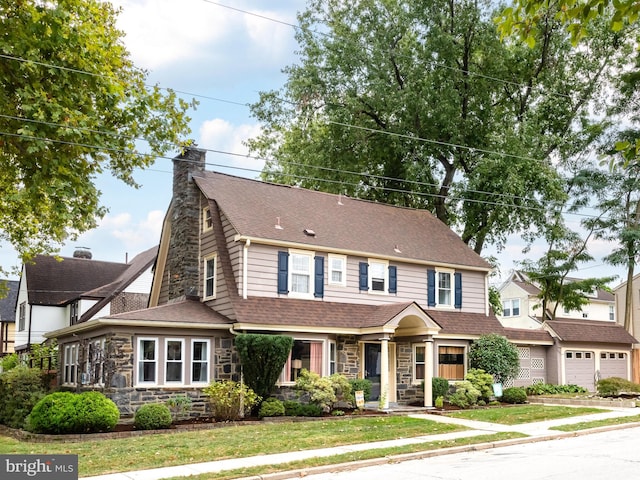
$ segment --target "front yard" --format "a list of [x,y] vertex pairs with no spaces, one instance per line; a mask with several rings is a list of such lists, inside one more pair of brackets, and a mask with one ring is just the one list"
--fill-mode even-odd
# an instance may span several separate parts
[[[86,476],[217,460],[369,442],[461,431],[463,427],[404,416],[383,415],[375,417],[334,418],[300,422],[251,422],[245,425],[231,425],[195,431],[170,430],[165,432],[117,439],[89,440],[70,443],[55,442],[41,443],[26,442],[7,437],[0,437],[0,454],[79,454],[79,476]],[[600,409],[527,405],[522,406],[461,411],[455,414],[476,420],[507,424],[530,422],[594,413]],[[343,456],[309,460],[296,467],[302,467],[432,449],[511,438],[520,434],[503,433],[448,442],[427,442],[411,446],[355,453],[347,458]],[[246,472],[228,472],[212,478],[237,478]],[[270,470],[277,471],[285,466],[273,466]]]

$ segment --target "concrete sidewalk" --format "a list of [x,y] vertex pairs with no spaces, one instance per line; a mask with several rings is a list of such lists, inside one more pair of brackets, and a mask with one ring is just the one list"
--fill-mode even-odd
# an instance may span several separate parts
[[[504,425],[460,419],[441,415],[427,414],[412,414],[408,416],[444,423],[449,423],[464,426],[470,430],[437,435],[428,435],[417,437],[327,448],[231,459],[137,471],[133,471],[82,478],[86,480],[159,480],[167,478],[212,473],[243,468],[282,464],[317,457],[325,457],[360,451],[471,437],[501,432],[520,432],[529,437],[488,444],[479,444],[419,452],[393,457],[397,461],[439,455],[467,450],[474,450],[490,448],[501,445],[547,440],[588,433],[589,431],[567,433],[549,429],[556,426],[620,417],[638,415],[640,410],[633,408],[615,408],[602,413],[519,425]],[[301,471],[284,472],[252,478],[261,478],[281,479],[302,476],[305,472],[334,471],[340,469],[341,465],[332,465]],[[357,468],[358,464],[371,465],[378,463],[387,463],[391,460],[385,457],[358,462],[351,462],[343,468]],[[626,428],[624,425],[605,428]]]

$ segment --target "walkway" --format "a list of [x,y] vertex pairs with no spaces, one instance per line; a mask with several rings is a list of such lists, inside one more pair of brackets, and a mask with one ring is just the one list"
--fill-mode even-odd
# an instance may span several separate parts
[[[545,440],[576,435],[576,432],[568,433],[548,429],[555,426],[627,416],[639,415],[638,409],[630,408],[615,408],[602,413],[519,425],[504,425],[454,418],[441,415],[425,414],[410,414],[411,417],[422,418],[438,422],[455,424],[465,426],[471,430],[443,434],[350,445],[328,448],[223,460],[171,467],[126,472],[89,477],[83,477],[83,480],[159,480],[167,478],[221,472],[221,471],[280,464],[317,457],[325,457],[366,450],[402,446],[420,443],[449,440],[502,432],[517,432],[525,434],[530,437],[499,442],[502,445]],[[403,459],[426,457],[472,449],[491,448],[497,443],[449,448],[403,455]],[[300,476],[301,472],[285,472],[276,474],[251,478],[283,479]],[[363,464],[388,463],[390,459],[381,458],[359,462]],[[333,465],[319,468],[335,471],[340,467]],[[354,461],[348,467],[355,468]],[[313,469],[316,474],[319,469]]]

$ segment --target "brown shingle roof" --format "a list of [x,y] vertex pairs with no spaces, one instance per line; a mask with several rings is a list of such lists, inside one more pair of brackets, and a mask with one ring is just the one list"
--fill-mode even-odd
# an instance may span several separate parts
[[53,256],[38,255],[29,263],[25,264],[29,303],[37,305],[48,305],[61,306],[78,297],[83,293],[112,282],[117,278],[127,269],[127,265],[122,263],[107,262],[89,259],[64,257],[59,261]]
[[137,321],[153,322],[190,323],[208,325],[227,325],[231,326],[233,322],[224,316],[213,310],[199,301],[186,299],[182,301],[145,309],[107,316],[103,318],[116,320]]
[[612,343],[629,344],[638,343],[636,339],[632,336],[619,324],[612,322],[589,320],[559,319],[554,320],[549,320],[545,323],[559,336],[562,341],[569,342]]
[[504,328],[497,318],[492,314],[487,316],[479,313],[469,313],[456,311],[432,310],[430,309],[425,312],[442,327],[440,334],[450,334],[470,336],[476,336],[494,333],[504,335]]
[[541,329],[530,329],[508,328],[504,328],[504,333],[507,338],[512,341],[528,342],[543,342],[551,344],[553,343],[553,338],[547,330]]
[[382,326],[413,303],[408,302],[374,306],[368,305],[345,303],[313,301],[298,299],[256,297],[240,300],[236,304],[237,322],[242,324],[286,326],[340,328],[362,328]]
[[[295,243],[366,254],[405,258],[420,261],[473,267],[490,270],[489,264],[471,249],[449,228],[426,210],[404,208],[293,187],[274,184],[206,171],[203,176],[195,177],[195,181],[206,197],[217,202],[220,208],[240,235],[258,239]],[[314,230],[315,236],[305,235],[304,229]],[[274,228],[279,219],[282,229]]]

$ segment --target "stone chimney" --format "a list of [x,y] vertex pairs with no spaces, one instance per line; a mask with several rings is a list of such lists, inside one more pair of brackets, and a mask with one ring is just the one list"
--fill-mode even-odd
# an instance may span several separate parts
[[192,177],[202,175],[205,169],[206,150],[191,147],[187,147],[184,152],[173,159],[173,187],[171,229],[171,235],[166,268],[169,275],[169,287],[168,295],[169,301],[198,295],[199,277],[199,235],[201,206],[200,201],[200,192]]

